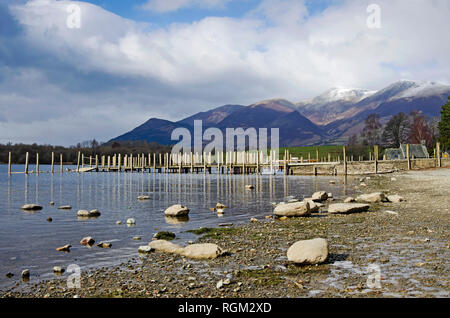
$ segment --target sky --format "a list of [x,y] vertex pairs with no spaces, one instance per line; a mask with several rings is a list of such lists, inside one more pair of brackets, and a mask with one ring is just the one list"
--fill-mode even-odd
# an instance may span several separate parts
[[446,0],[137,0],[130,1],[116,0],[67,1],[47,0],[0,0],[0,142],[52,144],[70,146],[87,139],[106,141],[134,128],[152,117],[176,121],[200,111],[227,104],[248,105],[264,99],[281,98],[296,102],[313,97],[333,87],[380,89],[400,79],[432,81],[450,84],[450,42],[447,37],[450,26],[450,1]]

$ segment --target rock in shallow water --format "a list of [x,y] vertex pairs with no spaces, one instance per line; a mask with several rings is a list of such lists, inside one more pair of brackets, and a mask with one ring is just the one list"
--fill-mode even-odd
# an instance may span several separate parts
[[174,205],[166,209],[165,212],[164,212],[166,216],[171,216],[175,217],[184,216],[188,215],[189,211],[190,210],[186,207],[178,204],[176,205]]
[[21,209],[27,211],[33,211],[42,210],[42,206],[41,206],[37,204],[26,204],[22,206]]
[[315,238],[317,239],[299,241],[295,243],[289,248],[287,252],[287,256],[288,260],[297,264],[318,264],[322,263],[327,259],[328,255],[328,245],[326,240],[322,238]]
[[331,204],[328,209],[328,213],[333,214],[345,214],[363,212],[367,211],[370,207],[371,206],[367,204],[351,203],[339,203],[335,204]]
[[388,195],[387,198],[389,202],[395,203],[399,203],[404,201],[406,200],[402,197],[398,195]]

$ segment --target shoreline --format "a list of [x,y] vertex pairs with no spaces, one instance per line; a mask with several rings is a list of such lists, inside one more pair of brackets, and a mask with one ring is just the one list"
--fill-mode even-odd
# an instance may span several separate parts
[[[260,219],[257,223],[221,228],[211,229],[198,238],[198,242],[215,243],[229,253],[216,259],[201,261],[188,259],[180,256],[155,252],[135,257],[119,266],[82,271],[81,289],[68,289],[66,283],[67,273],[58,278],[31,284],[23,284],[0,291],[0,297],[227,297],[450,297],[449,245],[450,241],[449,225],[450,169],[441,168],[370,176],[365,178],[363,187],[357,179],[347,186],[357,187],[358,194],[382,191],[403,196],[407,202],[395,203],[373,203],[368,212],[346,215],[328,215],[325,208],[309,217],[301,218],[290,218],[284,221],[277,219]],[[286,257],[286,249],[298,240],[310,239],[319,237],[327,238],[329,246],[329,256],[324,264],[300,266],[289,263]],[[368,289],[367,282],[370,266],[380,267],[381,279],[381,288]],[[231,283],[217,289],[217,281],[229,279]],[[335,201],[330,203],[342,202],[343,197],[336,197]]]

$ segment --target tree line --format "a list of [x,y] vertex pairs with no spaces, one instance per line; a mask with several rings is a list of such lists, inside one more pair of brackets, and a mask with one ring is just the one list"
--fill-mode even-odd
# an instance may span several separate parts
[[10,143],[4,144],[0,144],[0,163],[7,163],[10,151],[13,164],[24,164],[27,151],[29,154],[29,161],[31,164],[36,162],[36,154],[39,153],[39,162],[42,164],[51,164],[51,153],[55,152],[55,163],[59,163],[59,157],[62,153],[64,164],[76,164],[79,151],[86,156],[111,156],[115,154],[121,154],[123,155],[132,153],[134,154],[163,153],[170,152],[171,146],[162,145],[156,142],[136,141],[125,141],[102,143],[94,139],[81,142],[76,145],[67,147],[61,146],[30,144],[24,144],[20,143],[14,144]]
[[436,117],[430,118],[418,111],[413,111],[408,114],[401,112],[392,117],[387,123],[383,125],[379,114],[371,114],[366,118],[363,129],[360,135],[352,135],[349,139],[348,146],[355,148],[367,146],[379,145],[385,148],[397,148],[402,144],[408,143],[411,144],[419,144],[423,142],[431,154],[437,142],[440,141],[443,150],[450,149],[450,96],[449,101],[442,106],[441,117]]

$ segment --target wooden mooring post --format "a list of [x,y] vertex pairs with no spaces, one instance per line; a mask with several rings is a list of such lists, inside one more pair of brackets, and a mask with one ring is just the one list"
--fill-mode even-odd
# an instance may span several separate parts
[[29,156],[29,154],[30,153],[26,152],[25,163],[25,174],[28,174]]
[[347,163],[346,148],[347,147],[343,146],[343,152],[344,168],[344,174],[346,177],[347,173]]
[[53,175],[54,171],[54,167],[55,155],[53,151],[51,154],[51,172]]
[[36,173],[38,176],[39,172],[39,153],[36,153]]
[[78,154],[77,165],[77,172],[79,172],[80,164],[80,159],[81,153],[79,150]]
[[61,152],[60,157],[60,172],[62,175],[63,171],[63,155]]
[[377,174],[378,172],[378,165],[379,151],[379,147],[378,145],[374,145],[374,173]]
[[9,152],[8,159],[8,174],[11,175],[12,173],[11,165],[12,163],[12,157],[11,152]]

